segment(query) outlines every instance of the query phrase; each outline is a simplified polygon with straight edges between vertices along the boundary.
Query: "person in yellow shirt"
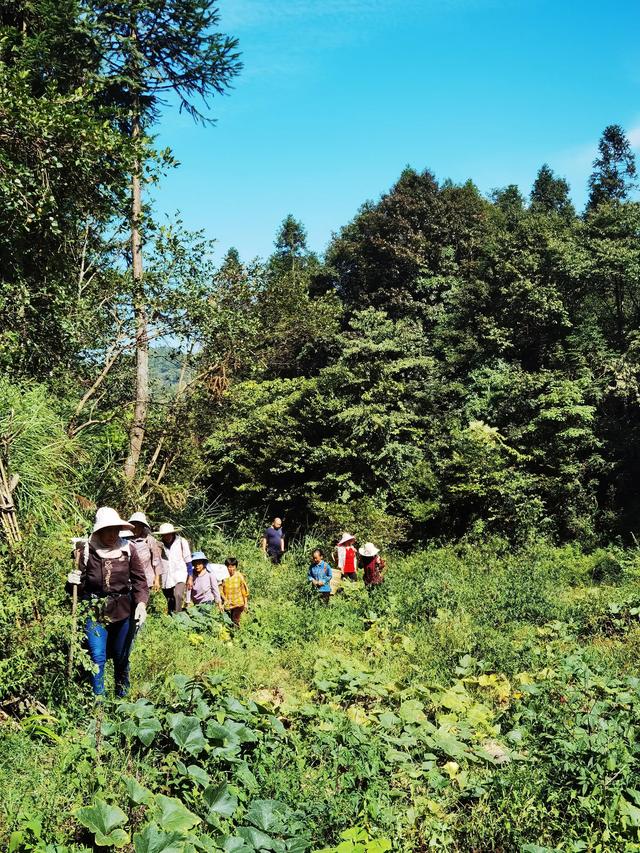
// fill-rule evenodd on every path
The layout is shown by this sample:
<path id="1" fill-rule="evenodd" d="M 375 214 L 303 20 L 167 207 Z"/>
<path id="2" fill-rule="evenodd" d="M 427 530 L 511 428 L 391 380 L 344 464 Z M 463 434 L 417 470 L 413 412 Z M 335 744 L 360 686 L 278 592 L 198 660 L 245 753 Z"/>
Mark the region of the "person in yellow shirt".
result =
<path id="1" fill-rule="evenodd" d="M 240 620 L 243 612 L 248 609 L 249 590 L 245 578 L 238 570 L 238 559 L 230 557 L 225 560 L 225 565 L 229 573 L 229 577 L 223 580 L 221 586 L 221 595 L 225 610 L 229 613 L 230 617 L 236 626 L 240 626 Z"/>

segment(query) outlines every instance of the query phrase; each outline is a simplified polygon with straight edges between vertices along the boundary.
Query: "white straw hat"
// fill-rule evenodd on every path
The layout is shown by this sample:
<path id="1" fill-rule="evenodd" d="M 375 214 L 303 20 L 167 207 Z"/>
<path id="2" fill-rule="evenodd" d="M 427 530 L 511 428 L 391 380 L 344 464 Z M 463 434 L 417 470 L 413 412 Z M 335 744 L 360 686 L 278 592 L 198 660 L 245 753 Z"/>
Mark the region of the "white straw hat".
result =
<path id="1" fill-rule="evenodd" d="M 129 519 L 129 523 L 133 524 L 138 523 L 150 528 L 150 525 L 144 512 L 136 511 Z"/>
<path id="2" fill-rule="evenodd" d="M 337 547 L 341 546 L 345 544 L 350 541 L 355 541 L 356 537 L 347 532 L 345 532 L 340 540 L 337 544 Z"/>
<path id="3" fill-rule="evenodd" d="M 379 553 L 379 550 L 373 543 L 369 542 L 363 546 L 359 549 L 359 553 L 361 556 L 371 558 L 375 556 Z"/>
<path id="4" fill-rule="evenodd" d="M 132 529 L 132 525 L 128 522 L 121 519 L 118 512 L 114 509 L 110 507 L 99 507 L 96 513 L 95 520 L 92 533 L 96 533 L 103 529 L 111 527 L 115 527 L 119 529 Z"/>
<path id="5" fill-rule="evenodd" d="M 165 535 L 174 534 L 178 532 L 178 528 L 175 528 L 173 524 L 168 522 L 165 522 L 160 525 L 158 532 L 159 536 Z"/>

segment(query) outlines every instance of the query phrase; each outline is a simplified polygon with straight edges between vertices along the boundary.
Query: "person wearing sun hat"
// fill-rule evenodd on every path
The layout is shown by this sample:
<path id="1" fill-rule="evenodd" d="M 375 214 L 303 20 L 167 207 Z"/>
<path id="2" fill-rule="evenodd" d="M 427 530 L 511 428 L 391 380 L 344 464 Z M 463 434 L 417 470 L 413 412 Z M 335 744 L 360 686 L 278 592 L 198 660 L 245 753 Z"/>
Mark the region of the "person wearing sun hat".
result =
<path id="1" fill-rule="evenodd" d="M 85 630 L 89 654 L 96 670 L 91 676 L 93 691 L 96 696 L 104 695 L 104 675 L 107 658 L 113 658 L 116 695 L 125 696 L 129 687 L 129 656 L 136 631 L 145 621 L 149 591 L 144 568 L 136 547 L 121 537 L 121 530 L 132 530 L 132 525 L 121 518 L 115 508 L 101 507 L 97 511 L 91 536 L 77 552 L 76 569 L 68 575 L 68 583 L 77 586 L 80 600 L 87 603 L 88 609 Z"/>
<path id="2" fill-rule="evenodd" d="M 184 606 L 185 590 L 192 588 L 193 581 L 192 579 L 193 571 L 191 551 L 188 541 L 179 535 L 179 531 L 172 523 L 165 522 L 160 525 L 158 532 L 161 540 L 161 586 L 167 602 L 169 614 L 181 612 Z"/>
<path id="3" fill-rule="evenodd" d="M 191 600 L 195 605 L 216 603 L 219 610 L 223 609 L 222 601 L 218 583 L 215 574 L 212 572 L 208 571 L 208 560 L 205 554 L 201 551 L 197 551 L 192 554 L 193 573 L 193 585 L 191 591 Z"/>
<path id="4" fill-rule="evenodd" d="M 162 566 L 161 561 L 161 548 L 160 544 L 151 533 L 150 525 L 144 512 L 137 511 L 128 519 L 133 528 L 133 541 L 143 564 L 149 588 L 160 589 L 160 579 Z"/>
<path id="5" fill-rule="evenodd" d="M 383 583 L 383 573 L 385 566 L 384 560 L 380 557 L 379 550 L 373 543 L 369 542 L 357 550 L 360 556 L 360 563 L 364 572 L 364 584 L 369 587 L 374 587 Z"/>
<path id="6" fill-rule="evenodd" d="M 335 551 L 337 558 L 337 564 L 342 574 L 343 579 L 354 581 L 357 579 L 357 552 L 355 546 L 356 537 L 345 531 L 337 543 Z"/>

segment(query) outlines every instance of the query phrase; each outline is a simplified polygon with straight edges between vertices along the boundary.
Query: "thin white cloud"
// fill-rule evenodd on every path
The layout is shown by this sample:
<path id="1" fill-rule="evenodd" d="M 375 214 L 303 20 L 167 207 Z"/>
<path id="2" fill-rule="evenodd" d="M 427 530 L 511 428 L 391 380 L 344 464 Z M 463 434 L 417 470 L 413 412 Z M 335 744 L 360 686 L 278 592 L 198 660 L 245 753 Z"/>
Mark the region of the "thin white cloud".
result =
<path id="1" fill-rule="evenodd" d="M 569 148 L 559 152 L 552 156 L 549 161 L 553 169 L 554 162 L 556 170 L 562 171 L 564 169 L 579 173 L 586 170 L 590 170 L 594 160 L 598 153 L 598 145 L 596 141 Z M 633 149 L 640 149 L 640 123 L 634 125 L 625 132 Z"/>
<path id="2" fill-rule="evenodd" d="M 547 161 L 554 172 L 568 180 L 575 200 L 580 204 L 586 200 L 588 180 L 593 168 L 593 163 L 598 155 L 598 145 L 597 140 L 565 149 L 548 155 Z M 640 123 L 635 122 L 625 131 L 633 150 L 640 151 Z"/>
<path id="3" fill-rule="evenodd" d="M 627 131 L 627 135 L 629 140 L 632 147 L 640 149 L 640 123 Z"/>

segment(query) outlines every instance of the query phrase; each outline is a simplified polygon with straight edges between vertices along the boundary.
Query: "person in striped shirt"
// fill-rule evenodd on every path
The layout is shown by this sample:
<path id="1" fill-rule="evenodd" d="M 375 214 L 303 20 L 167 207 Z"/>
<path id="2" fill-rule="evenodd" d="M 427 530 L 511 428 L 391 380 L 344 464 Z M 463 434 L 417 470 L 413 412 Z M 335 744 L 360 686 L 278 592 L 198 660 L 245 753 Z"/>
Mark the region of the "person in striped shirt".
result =
<path id="1" fill-rule="evenodd" d="M 221 586 L 221 596 L 225 609 L 236 626 L 239 626 L 241 617 L 244 611 L 248 610 L 249 590 L 245 578 L 238 570 L 238 559 L 230 557 L 225 560 L 225 565 L 229 573 L 229 577 L 223 580 Z"/>

